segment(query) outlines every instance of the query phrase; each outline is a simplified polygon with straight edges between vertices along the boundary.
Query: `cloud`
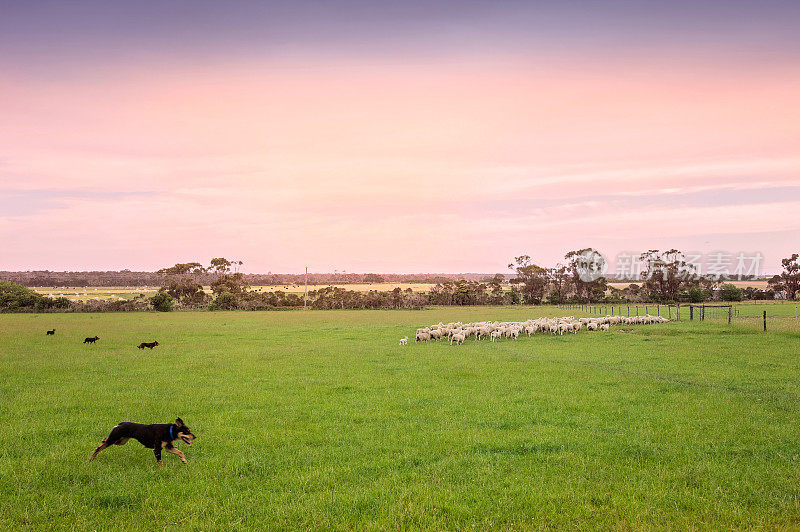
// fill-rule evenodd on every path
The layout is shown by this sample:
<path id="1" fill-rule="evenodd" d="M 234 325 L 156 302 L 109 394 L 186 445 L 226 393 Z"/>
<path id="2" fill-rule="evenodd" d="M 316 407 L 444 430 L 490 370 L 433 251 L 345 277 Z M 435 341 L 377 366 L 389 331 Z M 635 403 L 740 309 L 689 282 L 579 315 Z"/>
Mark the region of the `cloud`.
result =
<path id="1" fill-rule="evenodd" d="M 800 97 L 788 88 L 797 85 L 798 73 L 781 66 L 757 81 L 740 72 L 652 71 L 645 66 L 608 64 L 606 69 L 574 70 L 569 62 L 553 69 L 511 60 L 505 62 L 393 65 L 339 61 L 291 65 L 263 61 L 216 64 L 202 68 L 126 71 L 106 80 L 42 80 L 7 77 L 0 81 L 0 142 L 4 152 L 0 175 L 0 236 L 4 243 L 4 268 L 156 268 L 181 260 L 226 255 L 243 259 L 251 271 L 298 271 L 306 264 L 332 269 L 459 271 L 502 271 L 510 258 L 524 252 L 550 264 L 568 250 L 591 245 L 617 249 L 642 249 L 673 240 L 701 247 L 708 235 L 726 243 L 733 234 L 746 246 L 759 245 L 774 266 L 787 249 L 786 232 L 796 230 L 800 168 L 795 139 L 800 138 Z"/>

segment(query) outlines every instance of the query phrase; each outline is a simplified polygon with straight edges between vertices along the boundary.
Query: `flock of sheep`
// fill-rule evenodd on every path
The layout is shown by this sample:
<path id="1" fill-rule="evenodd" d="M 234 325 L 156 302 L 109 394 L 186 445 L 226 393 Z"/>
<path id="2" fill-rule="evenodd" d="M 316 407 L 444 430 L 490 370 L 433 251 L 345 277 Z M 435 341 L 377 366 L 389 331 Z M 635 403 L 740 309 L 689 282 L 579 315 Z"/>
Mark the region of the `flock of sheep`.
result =
<path id="1" fill-rule="evenodd" d="M 450 344 L 461 344 L 472 335 L 476 341 L 486 338 L 493 342 L 504 338 L 516 340 L 523 333 L 529 337 L 537 333 L 547 333 L 555 335 L 562 335 L 566 333 L 576 333 L 584 328 L 589 331 L 608 331 L 610 326 L 623 324 L 627 325 L 661 323 L 669 322 L 667 318 L 648 315 L 631 317 L 615 316 L 609 316 L 594 318 L 581 318 L 577 319 L 573 317 L 543 318 L 521 322 L 484 322 L 464 323 L 458 322 L 445 324 L 441 323 L 417 329 L 415 341 L 422 342 L 433 340 L 449 339 Z M 401 339 L 400 345 L 406 345 L 407 338 Z"/>

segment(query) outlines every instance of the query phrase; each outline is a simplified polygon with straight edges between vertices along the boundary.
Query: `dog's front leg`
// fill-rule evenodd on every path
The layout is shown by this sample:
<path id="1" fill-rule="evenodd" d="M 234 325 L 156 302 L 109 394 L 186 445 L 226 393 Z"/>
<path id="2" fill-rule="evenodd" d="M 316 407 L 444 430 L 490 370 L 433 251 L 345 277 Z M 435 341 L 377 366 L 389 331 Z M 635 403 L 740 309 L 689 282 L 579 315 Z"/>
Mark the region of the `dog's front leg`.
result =
<path id="1" fill-rule="evenodd" d="M 179 457 L 184 464 L 188 463 L 183 452 L 180 450 L 176 448 L 171 445 L 167 445 L 165 448 L 166 451 Z"/>
<path id="2" fill-rule="evenodd" d="M 162 449 L 161 444 L 156 444 L 156 448 L 155 446 L 154 451 L 155 458 L 157 461 L 158 466 L 163 466 L 162 455 L 161 457 Z"/>

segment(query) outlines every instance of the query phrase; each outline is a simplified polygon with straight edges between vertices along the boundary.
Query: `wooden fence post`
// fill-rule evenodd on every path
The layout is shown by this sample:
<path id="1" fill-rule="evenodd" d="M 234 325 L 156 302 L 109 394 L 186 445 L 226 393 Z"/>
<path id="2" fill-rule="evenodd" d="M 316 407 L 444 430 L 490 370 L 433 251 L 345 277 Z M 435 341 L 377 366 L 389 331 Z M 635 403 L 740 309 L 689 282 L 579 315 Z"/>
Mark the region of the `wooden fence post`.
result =
<path id="1" fill-rule="evenodd" d="M 765 333 L 767 330 L 767 313 L 765 309 L 763 312 L 763 329 Z"/>
<path id="2" fill-rule="evenodd" d="M 690 321 L 694 320 L 693 319 L 693 308 L 695 307 L 691 306 L 690 307 Z"/>
<path id="3" fill-rule="evenodd" d="M 729 307 L 728 314 L 728 322 L 729 326 L 731 324 L 732 316 L 732 307 Z"/>
<path id="4" fill-rule="evenodd" d="M 679 303 L 677 304 L 676 305 L 676 321 L 680 321 L 680 307 Z"/>

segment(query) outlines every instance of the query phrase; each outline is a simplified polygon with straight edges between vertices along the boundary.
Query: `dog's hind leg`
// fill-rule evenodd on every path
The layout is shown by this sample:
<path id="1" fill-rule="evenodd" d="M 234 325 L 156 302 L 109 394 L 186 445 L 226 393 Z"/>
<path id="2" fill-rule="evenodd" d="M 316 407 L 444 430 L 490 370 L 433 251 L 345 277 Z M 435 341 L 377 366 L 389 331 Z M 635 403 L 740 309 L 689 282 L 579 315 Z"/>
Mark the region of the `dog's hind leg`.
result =
<path id="1" fill-rule="evenodd" d="M 95 450 L 94 452 L 89 459 L 90 461 L 94 459 L 101 451 L 109 447 L 111 445 L 106 441 L 108 440 L 104 440 Z"/>
<path id="2" fill-rule="evenodd" d="M 89 460 L 93 460 L 101 451 L 113 445 L 122 445 L 127 442 L 129 438 L 125 438 L 121 437 L 123 431 L 120 427 L 120 425 L 115 425 L 117 426 L 113 427 L 110 433 L 101 443 L 95 450 Z"/>

